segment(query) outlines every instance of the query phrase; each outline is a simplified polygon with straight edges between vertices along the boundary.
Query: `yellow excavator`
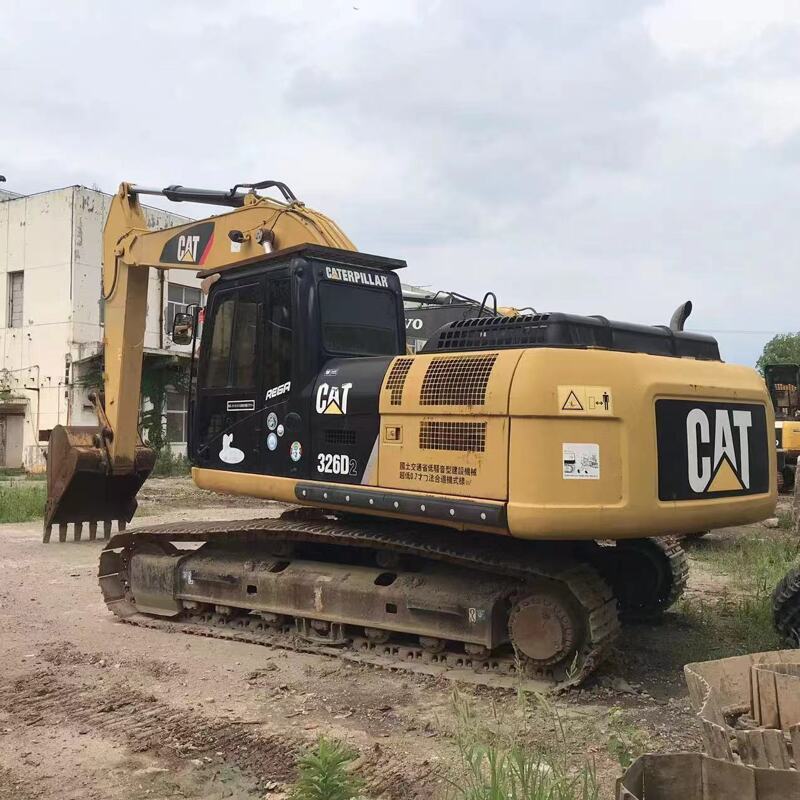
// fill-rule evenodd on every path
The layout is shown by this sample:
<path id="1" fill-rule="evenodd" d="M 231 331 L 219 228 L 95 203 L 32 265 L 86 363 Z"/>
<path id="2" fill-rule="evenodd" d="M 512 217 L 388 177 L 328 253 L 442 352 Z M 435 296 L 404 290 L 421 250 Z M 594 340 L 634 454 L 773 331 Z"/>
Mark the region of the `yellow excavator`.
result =
<path id="1" fill-rule="evenodd" d="M 379 658 L 393 667 L 468 670 L 477 676 L 524 674 L 556 682 L 578 681 L 600 662 L 623 619 L 659 614 L 675 600 L 685 583 L 686 561 L 675 536 L 771 516 L 776 500 L 774 417 L 766 387 L 754 370 L 722 363 L 715 339 L 682 330 L 689 306 L 680 307 L 669 326 L 645 326 L 561 313 L 477 316 L 453 321 L 433 333 L 418 353 L 406 353 L 400 260 L 360 253 L 332 220 L 306 207 L 281 182 L 267 181 L 218 192 L 174 186 L 161 190 L 123 183 L 112 202 L 104 240 L 105 352 L 104 392 L 93 399 L 100 423 L 94 428 L 57 427 L 50 438 L 45 540 L 55 524 L 63 541 L 70 523 L 94 536 L 101 521 L 109 538 L 113 519 L 119 526 L 100 556 L 99 581 L 108 608 L 127 620 L 265 643 Z M 194 482 L 203 489 L 281 501 L 292 506 L 277 519 L 169 524 L 125 531 L 155 458 L 137 432 L 149 269 L 195 269 L 207 296 L 201 327 L 196 307 L 176 315 L 172 340 L 193 345 L 189 454 Z M 165 230 L 148 231 L 139 198 L 152 195 L 229 207 L 226 213 Z M 257 194 L 273 187 L 284 195 L 280 202 Z"/>
<path id="2" fill-rule="evenodd" d="M 798 391 L 800 384 L 800 366 L 796 364 L 777 363 L 764 366 L 764 378 L 772 401 L 775 417 L 775 434 L 777 454 L 778 487 L 780 492 L 790 493 L 794 490 L 795 476 L 800 450 L 800 395 Z"/>

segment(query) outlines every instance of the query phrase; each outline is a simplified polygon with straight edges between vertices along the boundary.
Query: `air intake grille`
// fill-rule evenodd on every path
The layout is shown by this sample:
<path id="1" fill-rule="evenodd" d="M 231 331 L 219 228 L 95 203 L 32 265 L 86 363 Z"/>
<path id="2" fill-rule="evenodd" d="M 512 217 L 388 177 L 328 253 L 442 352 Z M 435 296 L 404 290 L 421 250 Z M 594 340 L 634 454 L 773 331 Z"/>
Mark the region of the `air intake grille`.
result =
<path id="1" fill-rule="evenodd" d="M 440 328 L 428 341 L 422 352 L 491 348 L 507 348 L 532 346 L 546 344 L 549 314 L 535 314 L 513 317 L 483 317 L 458 320 Z"/>
<path id="2" fill-rule="evenodd" d="M 411 366 L 413 359 L 409 358 L 400 358 L 394 362 L 389 374 L 386 385 L 386 389 L 390 391 L 390 405 L 402 405 L 402 400 L 403 390 L 406 378 Z"/>
<path id="3" fill-rule="evenodd" d="M 486 389 L 497 354 L 488 355 L 438 358 L 433 359 L 429 365 L 423 380 L 420 397 L 420 405 L 455 405 L 468 406 L 484 404 Z"/>
<path id="4" fill-rule="evenodd" d="M 458 422 L 436 421 L 423 421 L 420 426 L 419 445 L 420 449 L 477 452 L 484 452 L 485 448 L 486 428 L 486 422 Z"/>
<path id="5" fill-rule="evenodd" d="M 325 443 L 329 445 L 355 445 L 356 441 L 356 432 L 352 430 L 345 430 L 329 429 L 325 431 Z"/>

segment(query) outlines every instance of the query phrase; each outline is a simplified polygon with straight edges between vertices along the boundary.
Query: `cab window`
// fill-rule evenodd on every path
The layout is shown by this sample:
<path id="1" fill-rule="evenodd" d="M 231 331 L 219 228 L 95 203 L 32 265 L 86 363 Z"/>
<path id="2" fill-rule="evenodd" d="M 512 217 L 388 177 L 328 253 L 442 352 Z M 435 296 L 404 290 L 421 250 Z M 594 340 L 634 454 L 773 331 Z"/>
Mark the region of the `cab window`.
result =
<path id="1" fill-rule="evenodd" d="M 394 293 L 341 283 L 323 282 L 319 286 L 321 323 L 323 345 L 326 351 L 332 354 L 351 355 L 393 355 L 398 353 L 397 305 Z"/>

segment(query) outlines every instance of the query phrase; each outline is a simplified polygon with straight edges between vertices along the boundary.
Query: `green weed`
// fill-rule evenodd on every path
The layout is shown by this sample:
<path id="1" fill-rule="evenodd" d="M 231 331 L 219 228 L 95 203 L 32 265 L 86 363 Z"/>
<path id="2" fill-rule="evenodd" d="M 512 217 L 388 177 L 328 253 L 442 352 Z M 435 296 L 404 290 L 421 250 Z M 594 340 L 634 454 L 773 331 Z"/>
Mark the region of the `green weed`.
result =
<path id="1" fill-rule="evenodd" d="M 584 760 L 576 765 L 571 764 L 570 745 L 564 724 L 556 709 L 541 695 L 533 695 L 533 710 L 530 706 L 530 698 L 523 692 L 518 693 L 521 714 L 515 726 L 507 727 L 494 713 L 488 721 L 479 720 L 474 714 L 471 704 L 456 692 L 453 699 L 457 722 L 455 737 L 459 759 L 448 777 L 449 789 L 447 796 L 450 800 L 596 800 L 599 796 L 599 788 L 593 764 Z M 555 732 L 546 745 L 525 745 L 530 740 L 533 726 L 540 728 L 544 725 Z"/>
<path id="2" fill-rule="evenodd" d="M 186 457 L 172 452 L 171 448 L 167 445 L 158 452 L 152 475 L 155 477 L 180 477 L 189 475 L 191 471 L 191 465 Z"/>
<path id="3" fill-rule="evenodd" d="M 0 522 L 5 523 L 22 522 L 42 518 L 46 499 L 46 486 L 41 482 L 37 481 L 29 483 L 16 482 L 0 487 Z"/>
<path id="4" fill-rule="evenodd" d="M 798 542 L 792 537 L 780 535 L 741 538 L 732 543 L 725 541 L 693 550 L 692 555 L 700 561 L 708 564 L 713 570 L 730 576 L 734 586 L 746 593 L 756 596 L 771 592 L 778 582 L 799 557 Z"/>
<path id="5" fill-rule="evenodd" d="M 318 741 L 315 749 L 302 757 L 299 762 L 299 775 L 290 792 L 290 800 L 356 800 L 362 783 L 348 771 L 348 766 L 356 758 L 356 753 L 348 748 L 340 742 L 321 737 Z"/>

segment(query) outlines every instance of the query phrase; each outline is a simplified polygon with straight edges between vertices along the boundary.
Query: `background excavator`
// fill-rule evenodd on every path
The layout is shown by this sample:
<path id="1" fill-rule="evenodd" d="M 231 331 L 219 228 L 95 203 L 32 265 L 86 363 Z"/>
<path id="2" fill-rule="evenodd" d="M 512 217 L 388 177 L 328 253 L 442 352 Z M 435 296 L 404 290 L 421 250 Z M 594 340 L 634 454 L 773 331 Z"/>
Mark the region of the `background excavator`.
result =
<path id="1" fill-rule="evenodd" d="M 795 476 L 800 450 L 800 367 L 796 364 L 782 364 L 768 364 L 764 368 L 764 377 L 773 405 L 775 417 L 775 431 L 777 454 L 778 486 L 780 491 L 789 493 L 794 490 Z"/>
<path id="2" fill-rule="evenodd" d="M 55 524 L 64 540 L 69 524 L 120 528 L 101 553 L 99 579 L 106 604 L 117 615 L 146 625 L 148 620 L 268 644 L 295 642 L 333 652 L 377 654 L 398 667 L 430 664 L 480 675 L 524 673 L 554 682 L 579 681 L 601 660 L 623 619 L 658 614 L 676 600 L 686 579 L 686 561 L 674 535 L 759 520 L 773 513 L 776 491 L 773 411 L 764 383 L 753 370 L 722 363 L 714 338 L 682 331 L 682 324 L 652 327 L 559 313 L 495 314 L 454 320 L 433 333 L 419 353 L 407 354 L 399 271 L 404 261 L 360 253 L 331 220 L 299 203 L 285 184 L 270 181 L 219 192 L 173 187 L 158 191 L 123 183 L 112 203 L 104 239 L 105 353 L 104 393 L 93 398 L 100 424 L 94 428 L 55 428 L 50 439 L 45 540 Z M 137 433 L 148 274 L 151 269 L 198 269 L 208 296 L 199 341 L 197 308 L 176 316 L 173 339 L 194 344 L 189 449 L 194 482 L 202 488 L 281 501 L 294 506 L 277 519 L 172 524 L 125 531 L 155 458 Z M 138 198 L 148 194 L 228 206 L 228 213 L 165 230 L 148 232 Z M 278 188 L 283 202 L 257 195 L 266 188 Z"/>

